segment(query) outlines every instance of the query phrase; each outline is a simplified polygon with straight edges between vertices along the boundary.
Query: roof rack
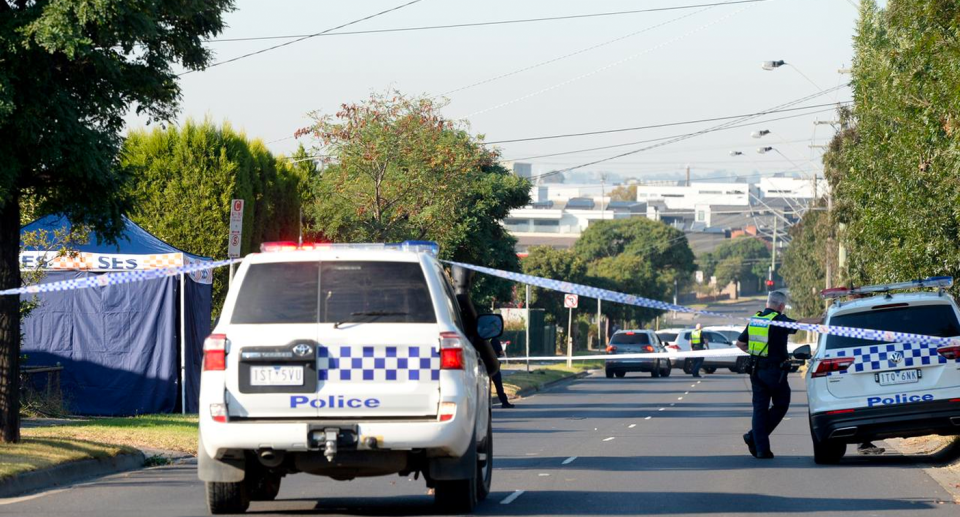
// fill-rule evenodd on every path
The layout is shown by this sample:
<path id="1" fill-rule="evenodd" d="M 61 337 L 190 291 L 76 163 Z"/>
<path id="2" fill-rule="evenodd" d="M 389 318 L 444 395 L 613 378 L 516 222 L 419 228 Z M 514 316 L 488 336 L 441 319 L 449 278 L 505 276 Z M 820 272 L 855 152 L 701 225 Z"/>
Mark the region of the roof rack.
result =
<path id="1" fill-rule="evenodd" d="M 821 290 L 821 297 L 825 299 L 833 299 L 862 294 L 875 293 L 884 293 L 896 290 L 923 288 L 937 288 L 941 289 L 950 288 L 953 284 L 953 278 L 949 276 L 936 276 L 912 281 L 856 287 L 840 287 Z"/>

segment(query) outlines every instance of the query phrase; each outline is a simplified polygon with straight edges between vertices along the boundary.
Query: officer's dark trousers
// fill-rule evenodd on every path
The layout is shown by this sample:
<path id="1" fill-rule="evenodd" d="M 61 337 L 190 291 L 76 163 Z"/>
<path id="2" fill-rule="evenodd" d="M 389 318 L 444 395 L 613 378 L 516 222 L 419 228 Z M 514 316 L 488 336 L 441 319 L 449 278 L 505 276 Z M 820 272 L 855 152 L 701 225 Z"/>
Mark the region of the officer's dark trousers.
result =
<path id="1" fill-rule="evenodd" d="M 700 358 L 695 358 L 691 359 L 691 364 L 690 371 L 691 369 L 691 374 L 695 376 L 699 376 L 700 369 L 701 369 L 705 359 L 702 357 L 698 357 Z"/>
<path id="2" fill-rule="evenodd" d="M 777 367 L 759 369 L 756 374 L 751 376 L 753 407 L 752 432 L 756 448 L 758 454 L 763 454 L 770 451 L 770 445 L 769 436 L 779 424 L 786 414 L 790 404 L 791 392 L 786 375 Z"/>
<path id="3" fill-rule="evenodd" d="M 501 373 L 498 371 L 491 379 L 491 380 L 495 386 L 498 398 L 502 404 L 508 404 L 508 398 L 504 390 Z"/>

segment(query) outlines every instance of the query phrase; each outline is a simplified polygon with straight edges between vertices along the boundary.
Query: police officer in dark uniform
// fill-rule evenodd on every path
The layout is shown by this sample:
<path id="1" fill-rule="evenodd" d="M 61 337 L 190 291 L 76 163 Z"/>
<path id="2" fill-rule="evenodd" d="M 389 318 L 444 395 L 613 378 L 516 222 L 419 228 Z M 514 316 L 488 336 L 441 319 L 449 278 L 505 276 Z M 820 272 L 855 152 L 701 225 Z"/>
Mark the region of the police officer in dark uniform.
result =
<path id="1" fill-rule="evenodd" d="M 789 408 L 791 392 L 787 379 L 789 366 L 787 346 L 788 336 L 798 330 L 770 325 L 769 321 L 795 322 L 783 314 L 787 300 L 786 294 L 780 291 L 773 291 L 769 293 L 765 309 L 755 315 L 752 321 L 738 338 L 737 347 L 750 355 L 750 373 L 753 409 L 752 430 L 742 436 L 753 456 L 759 459 L 771 459 L 775 456 L 770 449 L 769 436 L 783 419 Z M 800 320 L 804 322 L 819 322 L 819 318 L 814 321 Z"/>

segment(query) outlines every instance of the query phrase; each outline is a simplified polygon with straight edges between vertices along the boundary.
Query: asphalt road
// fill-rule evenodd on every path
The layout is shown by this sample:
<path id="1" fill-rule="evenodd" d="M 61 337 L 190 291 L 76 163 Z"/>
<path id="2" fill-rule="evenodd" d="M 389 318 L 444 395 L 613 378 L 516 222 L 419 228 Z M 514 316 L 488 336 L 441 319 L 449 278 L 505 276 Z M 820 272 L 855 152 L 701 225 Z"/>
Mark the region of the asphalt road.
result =
<path id="1" fill-rule="evenodd" d="M 802 380 L 794 377 L 794 405 L 772 440 L 775 460 L 757 460 L 748 455 L 740 437 L 747 427 L 750 410 L 747 378 L 723 372 L 703 378 L 701 383 L 676 371 L 669 379 L 653 379 L 645 374 L 632 374 L 621 380 L 594 376 L 518 402 L 515 410 L 495 410 L 495 467 L 493 493 L 477 512 L 481 515 L 773 515 L 777 514 L 850 515 L 957 515 L 951 496 L 923 471 L 920 459 L 893 455 L 875 458 L 857 457 L 855 453 L 839 466 L 819 467 L 812 460 Z M 0 514 L 23 516 L 205 516 L 203 489 L 191 465 L 155 468 L 117 476 L 12 502 L 0 500 Z M 432 501 L 422 481 L 390 476 L 342 483 L 303 474 L 286 478 L 277 502 L 253 503 L 249 513 L 259 515 L 433 515 Z"/>

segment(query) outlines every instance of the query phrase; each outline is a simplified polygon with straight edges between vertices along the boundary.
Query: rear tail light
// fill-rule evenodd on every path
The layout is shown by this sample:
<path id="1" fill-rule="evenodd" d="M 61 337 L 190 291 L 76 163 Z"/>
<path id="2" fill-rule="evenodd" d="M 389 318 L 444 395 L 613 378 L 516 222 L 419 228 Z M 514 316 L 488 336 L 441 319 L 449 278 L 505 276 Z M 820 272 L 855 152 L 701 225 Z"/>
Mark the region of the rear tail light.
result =
<path id="1" fill-rule="evenodd" d="M 440 406 L 439 421 L 444 422 L 452 420 L 456 413 L 457 407 L 456 403 L 452 402 L 442 402 Z"/>
<path id="2" fill-rule="evenodd" d="M 947 346 L 938 348 L 938 353 L 942 356 L 947 359 L 956 359 L 960 358 L 960 346 L 952 345 L 954 346 Z"/>
<path id="3" fill-rule="evenodd" d="M 667 345 L 667 348 L 674 349 L 672 350 L 680 351 L 680 347 L 678 345 L 672 344 L 671 345 Z"/>
<path id="4" fill-rule="evenodd" d="M 653 346 L 649 345 L 648 345 L 644 347 L 647 352 L 654 352 L 654 350 Z"/>
<path id="5" fill-rule="evenodd" d="M 212 419 L 216 422 L 223 423 L 227 423 L 227 409 L 225 404 L 219 403 L 214 403 L 209 406 Z"/>
<path id="6" fill-rule="evenodd" d="M 606 347 L 606 352 L 609 353 L 616 353 L 617 349 L 617 347 L 613 345 L 610 345 Z"/>
<path id="7" fill-rule="evenodd" d="M 811 377 L 822 377 L 832 372 L 840 372 L 845 371 L 854 363 L 854 358 L 834 358 L 824 359 L 819 362 L 816 370 L 812 373 Z"/>
<path id="8" fill-rule="evenodd" d="M 442 370 L 460 370 L 464 369 L 463 345 L 459 335 L 455 332 L 442 332 L 440 335 L 440 366 Z"/>
<path id="9" fill-rule="evenodd" d="M 225 353 L 227 339 L 225 334 L 212 334 L 204 340 L 203 351 L 203 371 L 224 371 L 226 366 Z"/>

